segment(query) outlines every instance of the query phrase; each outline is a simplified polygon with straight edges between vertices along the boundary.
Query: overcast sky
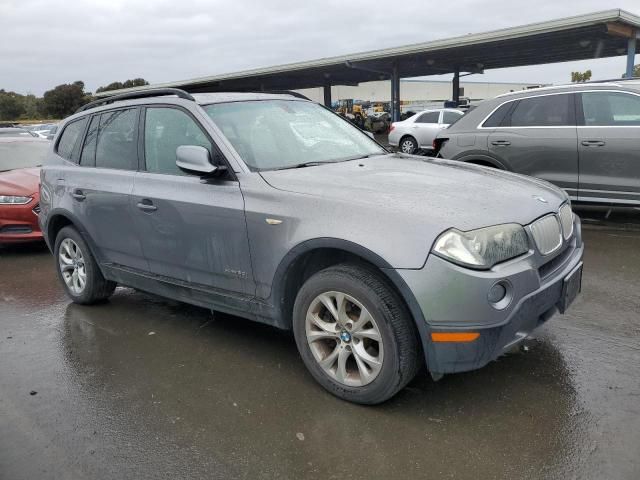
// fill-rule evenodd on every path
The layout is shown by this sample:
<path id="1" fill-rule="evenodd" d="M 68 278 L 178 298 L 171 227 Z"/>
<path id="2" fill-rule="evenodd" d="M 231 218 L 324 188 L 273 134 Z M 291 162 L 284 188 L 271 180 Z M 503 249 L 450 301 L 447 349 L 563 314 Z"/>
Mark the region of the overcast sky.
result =
<path id="1" fill-rule="evenodd" d="M 458 0 L 452 1 L 398 0 L 394 1 L 352 0 L 268 0 L 264 1 L 160 0 L 0 0 L 0 88 L 39 95 L 58 84 L 83 80 L 90 92 L 113 81 L 142 77 L 153 83 L 183 79 L 414 43 L 491 30 L 614 8 L 621 8 L 640 15 L 640 0 Z M 572 70 L 593 69 L 594 79 L 618 77 L 624 72 L 625 57 L 489 71 L 485 74 L 468 78 L 489 81 L 518 81 L 538 83 L 568 82 Z"/>

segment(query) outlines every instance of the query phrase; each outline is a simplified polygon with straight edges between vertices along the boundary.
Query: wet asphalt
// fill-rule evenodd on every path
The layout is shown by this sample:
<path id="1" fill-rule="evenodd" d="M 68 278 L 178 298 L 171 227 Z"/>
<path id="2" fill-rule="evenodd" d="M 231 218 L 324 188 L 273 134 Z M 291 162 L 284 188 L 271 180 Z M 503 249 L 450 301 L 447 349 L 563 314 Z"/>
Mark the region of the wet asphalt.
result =
<path id="1" fill-rule="evenodd" d="M 4 479 L 291 478 L 445 478 L 468 479 L 515 478 L 640 479 L 640 229 L 600 226 L 585 228 L 586 255 L 583 293 L 566 315 L 555 317 L 526 342 L 526 347 L 476 372 L 447 376 L 435 383 L 423 373 L 391 401 L 373 408 L 345 403 L 324 392 L 306 371 L 298 357 L 292 337 L 287 332 L 122 288 L 105 304 L 89 307 L 71 304 L 56 281 L 52 257 L 44 247 L 16 247 L 0 250 L 0 478 Z"/>

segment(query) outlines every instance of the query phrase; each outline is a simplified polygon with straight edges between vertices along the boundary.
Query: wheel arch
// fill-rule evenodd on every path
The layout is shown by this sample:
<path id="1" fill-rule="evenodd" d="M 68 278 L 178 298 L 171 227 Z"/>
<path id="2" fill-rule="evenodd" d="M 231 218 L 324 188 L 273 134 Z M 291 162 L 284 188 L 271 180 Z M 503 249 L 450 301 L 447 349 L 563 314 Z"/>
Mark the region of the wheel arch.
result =
<path id="1" fill-rule="evenodd" d="M 480 155 L 476 154 L 476 155 L 465 156 L 455 157 L 454 160 L 462 161 L 463 162 L 478 165 L 486 166 L 503 170 L 510 170 L 502 162 L 488 155 Z"/>
<path id="2" fill-rule="evenodd" d="M 99 256 L 96 255 L 97 250 L 95 245 L 87 233 L 81 221 L 74 215 L 64 210 L 53 210 L 49 213 L 46 225 L 45 239 L 50 250 L 54 252 L 57 234 L 59 233 L 61 229 L 67 226 L 71 226 L 77 229 L 80 234 L 87 244 L 93 257 L 100 268 Z"/>
<path id="3" fill-rule="evenodd" d="M 383 258 L 374 252 L 358 244 L 345 240 L 333 238 L 319 238 L 300 243 L 290 250 L 281 261 L 274 276 L 272 292 L 272 300 L 279 313 L 280 328 L 290 329 L 292 325 L 292 316 L 293 304 L 298 291 L 306 279 L 315 273 L 330 266 L 345 262 L 358 263 L 368 266 L 378 272 L 380 276 L 399 296 L 409 311 L 417 327 L 423 343 L 427 326 L 418 302 L 406 283 L 394 268 Z"/>

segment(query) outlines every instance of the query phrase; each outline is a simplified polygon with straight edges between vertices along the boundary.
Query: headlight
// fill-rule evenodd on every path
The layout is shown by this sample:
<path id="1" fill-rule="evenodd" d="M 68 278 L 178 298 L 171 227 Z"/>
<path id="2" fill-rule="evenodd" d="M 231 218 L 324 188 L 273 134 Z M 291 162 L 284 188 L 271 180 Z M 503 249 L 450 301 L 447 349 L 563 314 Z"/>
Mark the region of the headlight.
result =
<path id="1" fill-rule="evenodd" d="M 31 197 L 17 196 L 8 196 L 0 195 L 0 204 L 25 204 L 29 203 L 32 199 Z"/>
<path id="2" fill-rule="evenodd" d="M 450 229 L 438 237 L 433 248 L 434 253 L 452 262 L 476 269 L 488 269 L 496 264 L 523 254 L 529 250 L 529 243 L 527 235 L 523 227 L 517 224 L 506 224 L 465 232 L 454 229 Z"/>

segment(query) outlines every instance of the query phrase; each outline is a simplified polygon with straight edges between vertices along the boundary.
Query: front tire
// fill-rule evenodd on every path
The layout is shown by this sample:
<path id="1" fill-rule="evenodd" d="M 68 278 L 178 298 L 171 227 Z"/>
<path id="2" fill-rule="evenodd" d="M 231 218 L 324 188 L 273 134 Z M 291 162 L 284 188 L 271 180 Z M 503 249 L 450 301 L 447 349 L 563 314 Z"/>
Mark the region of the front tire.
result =
<path id="1" fill-rule="evenodd" d="M 399 144 L 399 148 L 402 153 L 411 154 L 416 153 L 419 147 L 417 141 L 412 136 L 407 136 L 402 138 Z"/>
<path id="2" fill-rule="evenodd" d="M 56 270 L 59 278 L 67 294 L 74 303 L 89 305 L 107 299 L 115 290 L 116 284 L 104 278 L 92 254 L 85 241 L 75 227 L 67 226 L 60 230 L 56 238 L 54 252 L 56 260 Z"/>
<path id="3" fill-rule="evenodd" d="M 298 293 L 293 310 L 293 329 L 298 349 L 305 365 L 312 375 L 327 391 L 340 398 L 360 404 L 377 404 L 389 399 L 413 379 L 418 369 L 420 356 L 415 327 L 409 313 L 399 297 L 373 269 L 352 264 L 343 264 L 320 271 L 307 280 Z"/>

